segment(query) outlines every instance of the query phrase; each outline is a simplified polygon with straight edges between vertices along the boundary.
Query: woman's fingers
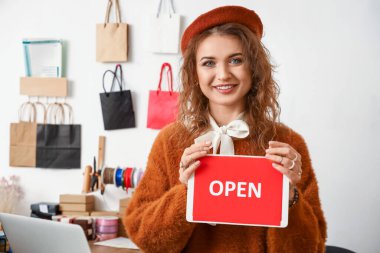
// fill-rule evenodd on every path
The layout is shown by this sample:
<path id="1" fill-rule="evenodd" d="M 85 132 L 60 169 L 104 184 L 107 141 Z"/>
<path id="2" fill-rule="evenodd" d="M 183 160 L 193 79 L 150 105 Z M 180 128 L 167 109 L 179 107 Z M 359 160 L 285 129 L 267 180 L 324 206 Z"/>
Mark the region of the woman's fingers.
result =
<path id="1" fill-rule="evenodd" d="M 180 168 L 180 174 L 179 178 L 180 182 L 186 185 L 188 184 L 188 181 L 191 176 L 199 166 L 200 165 L 200 161 L 197 161 L 193 163 L 187 168 L 186 169 Z"/>
<path id="2" fill-rule="evenodd" d="M 196 143 L 192 145 L 184 150 L 184 154 L 182 155 L 189 155 L 195 152 L 203 151 L 207 151 L 212 148 L 211 143 L 210 141 L 206 141 L 204 142 Z"/>
<path id="3" fill-rule="evenodd" d="M 185 149 L 181 159 L 181 161 L 184 167 L 188 167 L 193 161 L 195 161 L 201 157 L 205 156 L 212 147 L 210 141 L 206 141 L 204 142 L 196 143 Z"/>
<path id="4" fill-rule="evenodd" d="M 185 157 L 183 162 L 185 167 L 189 167 L 189 165 L 193 163 L 193 162 L 198 160 L 200 158 L 206 155 L 207 153 L 207 151 L 197 151 L 199 152 L 195 152 Z"/>
<path id="5" fill-rule="evenodd" d="M 274 155 L 280 155 L 288 157 L 290 159 L 295 159 L 296 157 L 296 152 L 290 147 L 279 147 L 275 148 L 268 148 L 266 151 L 267 154 Z"/>
<path id="6" fill-rule="evenodd" d="M 190 177 L 194 172 L 196 168 L 198 168 L 200 164 L 199 158 L 206 156 L 208 152 L 212 147 L 211 143 L 210 141 L 206 141 L 204 142 L 196 143 L 185 149 L 180 161 L 179 178 L 180 182 L 187 185 L 187 182 Z"/>
<path id="7" fill-rule="evenodd" d="M 290 168 L 292 165 L 292 160 L 289 159 L 289 158 L 277 155 L 271 155 L 267 154 L 266 156 L 265 154 L 265 157 L 279 164 L 280 164 L 286 168 Z"/>
<path id="8" fill-rule="evenodd" d="M 277 141 L 269 141 L 269 146 L 270 148 L 281 147 L 285 147 L 289 146 L 289 144 Z"/>
<path id="9" fill-rule="evenodd" d="M 274 162 L 272 166 L 286 176 L 287 176 L 292 184 L 295 185 L 301 180 L 302 172 L 302 168 L 301 155 L 290 145 L 286 143 L 275 141 L 269 141 L 269 147 L 266 151 L 265 157 L 269 159 Z"/>
<path id="10" fill-rule="evenodd" d="M 289 178 L 289 182 L 290 181 L 292 185 L 296 185 L 300 182 L 302 174 L 302 170 L 298 169 L 290 170 L 279 164 L 275 163 L 273 163 L 272 166 L 280 172 Z"/>

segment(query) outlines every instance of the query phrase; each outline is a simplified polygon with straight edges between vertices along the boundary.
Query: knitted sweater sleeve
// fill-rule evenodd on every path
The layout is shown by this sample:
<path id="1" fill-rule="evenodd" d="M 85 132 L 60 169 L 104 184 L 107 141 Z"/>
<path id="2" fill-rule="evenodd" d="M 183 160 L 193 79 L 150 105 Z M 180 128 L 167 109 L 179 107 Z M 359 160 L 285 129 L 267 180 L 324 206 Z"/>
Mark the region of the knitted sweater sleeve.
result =
<path id="1" fill-rule="evenodd" d="M 166 134 L 161 131 L 157 137 L 152 147 L 148 160 L 146 169 L 144 175 L 134 193 L 123 220 L 128 236 L 145 252 L 181 252 L 186 245 L 191 235 L 195 225 L 186 221 L 186 187 L 178 182 L 178 175 L 172 175 L 173 166 L 176 161 L 177 157 L 168 145 Z M 174 182 L 173 178 L 177 179 Z M 176 170 L 178 166 L 175 166 Z"/>
<path id="2" fill-rule="evenodd" d="M 288 226 L 285 228 L 269 228 L 267 234 L 267 243 L 268 253 L 284 252 L 303 253 L 320 253 L 325 252 L 326 228 L 326 224 L 321 207 L 318 191 L 317 181 L 313 171 L 309 154 L 307 147 L 302 137 L 293 131 L 290 145 L 294 147 L 302 156 L 302 168 L 303 172 L 300 184 L 297 187 L 299 194 L 299 198 L 297 203 L 289 209 L 289 213 Z"/>

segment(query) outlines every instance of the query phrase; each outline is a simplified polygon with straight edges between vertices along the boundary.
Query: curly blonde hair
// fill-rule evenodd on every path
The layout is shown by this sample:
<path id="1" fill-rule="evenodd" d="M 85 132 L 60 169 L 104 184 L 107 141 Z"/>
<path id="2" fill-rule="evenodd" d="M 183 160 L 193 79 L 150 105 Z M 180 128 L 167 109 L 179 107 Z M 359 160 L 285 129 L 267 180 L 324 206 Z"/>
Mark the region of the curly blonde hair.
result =
<path id="1" fill-rule="evenodd" d="M 180 70 L 182 85 L 182 89 L 179 99 L 179 111 L 178 120 L 194 135 L 199 135 L 208 129 L 209 125 L 208 110 L 208 98 L 204 96 L 199 86 L 196 69 L 196 52 L 201 42 L 207 37 L 214 34 L 234 36 L 238 38 L 242 43 L 244 60 L 247 62 L 252 79 L 252 89 L 247 93 L 245 103 L 245 119 L 250 128 L 250 138 L 256 141 L 260 147 L 265 148 L 269 140 L 273 138 L 276 132 L 276 125 L 280 113 L 280 109 L 278 101 L 279 88 L 273 77 L 272 73 L 274 68 L 270 61 L 270 56 L 269 52 L 254 33 L 245 26 L 234 23 L 229 23 L 214 27 L 199 34 L 191 39 L 183 56 L 183 62 Z"/>

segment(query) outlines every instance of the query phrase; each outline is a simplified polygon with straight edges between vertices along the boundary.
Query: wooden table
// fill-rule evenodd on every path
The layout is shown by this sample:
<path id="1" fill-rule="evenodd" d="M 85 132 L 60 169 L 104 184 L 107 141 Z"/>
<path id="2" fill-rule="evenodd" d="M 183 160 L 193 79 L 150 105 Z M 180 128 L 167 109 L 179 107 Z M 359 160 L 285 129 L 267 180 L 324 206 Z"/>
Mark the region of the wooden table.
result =
<path id="1" fill-rule="evenodd" d="M 116 248 L 104 246 L 94 245 L 94 241 L 90 241 L 89 243 L 90 247 L 92 253 L 142 253 L 142 251 L 138 250 L 128 249 Z"/>

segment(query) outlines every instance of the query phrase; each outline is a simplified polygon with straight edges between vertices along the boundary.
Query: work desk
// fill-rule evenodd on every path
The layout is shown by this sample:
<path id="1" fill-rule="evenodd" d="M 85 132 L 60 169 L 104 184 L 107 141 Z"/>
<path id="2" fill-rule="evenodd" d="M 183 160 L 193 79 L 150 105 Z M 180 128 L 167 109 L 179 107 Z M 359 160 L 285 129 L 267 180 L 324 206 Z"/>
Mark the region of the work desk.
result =
<path id="1" fill-rule="evenodd" d="M 90 241 L 92 242 L 89 242 L 90 248 L 92 253 L 141 253 L 143 252 L 139 250 L 127 249 L 116 248 L 103 246 L 94 245 L 94 241 Z"/>

